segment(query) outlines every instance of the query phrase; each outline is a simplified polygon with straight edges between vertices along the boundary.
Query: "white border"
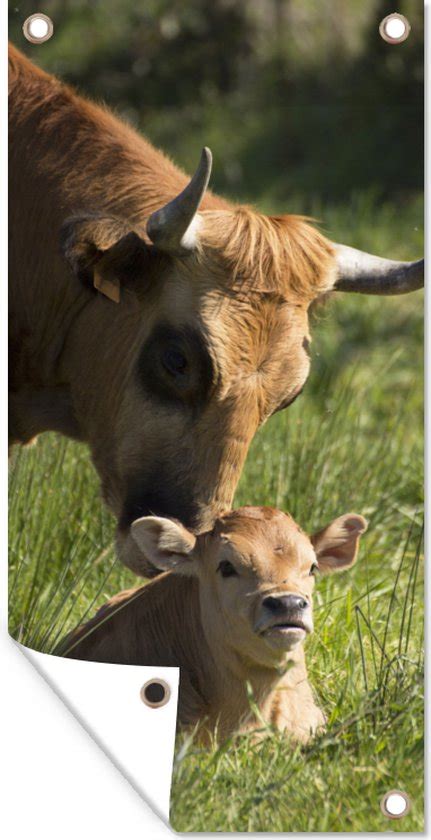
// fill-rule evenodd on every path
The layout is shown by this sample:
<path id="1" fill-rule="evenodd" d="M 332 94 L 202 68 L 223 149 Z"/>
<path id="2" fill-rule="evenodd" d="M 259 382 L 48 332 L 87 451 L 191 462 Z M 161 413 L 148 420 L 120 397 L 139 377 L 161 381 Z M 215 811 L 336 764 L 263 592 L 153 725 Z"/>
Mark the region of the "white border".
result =
<path id="1" fill-rule="evenodd" d="M 65 707 L 40 678 L 24 657 L 20 655 L 7 632 L 7 466 L 1 473 L 0 494 L 0 530 L 2 565 L 0 577 L 0 647 L 1 674 L 0 709 L 2 776 L 1 817 L 4 836 L 13 840 L 29 837 L 49 840 L 85 840 L 102 837 L 106 840 L 118 840 L 123 837 L 172 838 L 172 832 L 150 809 L 117 771 Z M 0 252 L 4 270 L 2 274 L 0 316 L 0 385 L 3 396 L 7 393 L 7 260 L 7 195 L 4 186 L 0 193 Z M 425 0 L 426 62 L 427 89 L 426 106 L 427 140 L 431 108 L 431 97 L 429 89 L 430 67 L 430 0 Z M 4 118 L 0 123 L 1 143 L 0 168 L 3 186 L 7 183 L 7 127 Z M 3 397 L 0 403 L 1 438 L 4 449 L 3 465 L 7 463 L 7 434 L 6 401 Z M 0 9 L 0 32 L 2 45 L 7 42 L 7 10 L 5 2 Z M 3 115 L 7 106 L 6 61 L 1 91 Z M 427 738 L 427 759 L 426 770 L 428 797 L 430 790 L 429 736 Z M 429 196 L 429 146 L 427 142 L 426 189 Z M 426 413 L 427 433 L 429 422 L 428 399 L 429 381 L 427 364 Z M 429 646 L 430 623 L 427 611 L 426 622 L 426 639 Z M 429 294 L 425 297 L 427 319 L 431 316 Z M 426 226 L 427 257 L 430 229 L 427 211 Z M 429 486 L 429 450 L 427 446 L 427 490 Z M 341 833 L 327 833 L 319 836 L 337 838 Z M 251 838 L 265 838 L 267 834 L 247 834 Z M 429 677 L 427 671 L 427 708 L 429 704 Z M 427 330 L 426 348 L 429 359 L 429 335 Z M 408 837 L 412 835 L 397 831 L 397 837 Z M 214 834 L 202 833 L 199 837 L 212 838 Z M 426 577 L 429 592 L 429 562 Z M 427 533 L 426 544 L 428 557 L 429 540 Z"/>

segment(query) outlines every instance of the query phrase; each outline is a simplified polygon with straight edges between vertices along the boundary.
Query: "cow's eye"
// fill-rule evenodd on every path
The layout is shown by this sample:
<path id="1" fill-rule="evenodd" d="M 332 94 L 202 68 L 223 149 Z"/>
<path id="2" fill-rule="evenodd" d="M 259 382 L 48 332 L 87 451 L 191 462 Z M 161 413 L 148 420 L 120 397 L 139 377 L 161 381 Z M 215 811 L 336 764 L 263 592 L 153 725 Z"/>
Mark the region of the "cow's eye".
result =
<path id="1" fill-rule="evenodd" d="M 217 569 L 221 574 L 223 578 L 229 578 L 227 577 L 237 576 L 238 574 L 236 570 L 232 564 L 228 561 L 221 561 Z"/>
<path id="2" fill-rule="evenodd" d="M 310 576 L 314 576 L 316 572 L 317 572 L 319 568 L 317 563 L 315 561 L 311 566 L 309 574 Z"/>
<path id="3" fill-rule="evenodd" d="M 161 360 L 165 369 L 170 375 L 175 377 L 183 375 L 187 371 L 188 363 L 186 357 L 180 350 L 172 347 L 165 350 L 162 355 Z"/>
<path id="4" fill-rule="evenodd" d="M 204 404 L 214 381 L 214 372 L 211 357 L 203 335 L 186 325 L 176 328 L 169 324 L 163 323 L 157 326 L 142 347 L 137 360 L 137 379 L 146 392 L 164 402 L 174 406 L 178 410 L 187 407 L 195 410 Z"/>

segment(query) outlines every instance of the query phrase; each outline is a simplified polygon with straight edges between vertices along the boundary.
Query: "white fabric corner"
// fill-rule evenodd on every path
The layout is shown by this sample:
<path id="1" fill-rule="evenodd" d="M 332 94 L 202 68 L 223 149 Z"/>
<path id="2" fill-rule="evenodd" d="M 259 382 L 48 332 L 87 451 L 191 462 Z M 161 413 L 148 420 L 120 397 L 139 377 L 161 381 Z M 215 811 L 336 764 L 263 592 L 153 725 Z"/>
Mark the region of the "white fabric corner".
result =
<path id="1" fill-rule="evenodd" d="M 178 703 L 179 668 L 120 665 L 91 662 L 63 658 L 37 652 L 17 643 L 22 652 L 45 679 L 111 760 L 148 803 L 158 816 L 169 824 L 169 810 Z M 170 687 L 171 695 L 167 704 L 159 708 L 150 708 L 141 700 L 140 691 L 145 682 L 158 678 L 164 680 Z"/>

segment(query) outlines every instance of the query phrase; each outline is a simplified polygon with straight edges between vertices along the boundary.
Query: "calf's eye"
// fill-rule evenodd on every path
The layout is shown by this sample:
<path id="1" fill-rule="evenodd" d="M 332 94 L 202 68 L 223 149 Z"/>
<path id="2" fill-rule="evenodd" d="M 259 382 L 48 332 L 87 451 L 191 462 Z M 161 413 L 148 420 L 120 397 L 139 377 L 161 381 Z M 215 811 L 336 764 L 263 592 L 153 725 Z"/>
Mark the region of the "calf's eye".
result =
<path id="1" fill-rule="evenodd" d="M 310 569 L 309 575 L 313 577 L 318 570 L 318 567 L 319 569 L 317 562 L 313 563 Z"/>
<path id="2" fill-rule="evenodd" d="M 217 569 L 221 574 L 223 578 L 229 578 L 227 577 L 237 576 L 238 574 L 236 570 L 232 564 L 228 561 L 221 561 Z"/>

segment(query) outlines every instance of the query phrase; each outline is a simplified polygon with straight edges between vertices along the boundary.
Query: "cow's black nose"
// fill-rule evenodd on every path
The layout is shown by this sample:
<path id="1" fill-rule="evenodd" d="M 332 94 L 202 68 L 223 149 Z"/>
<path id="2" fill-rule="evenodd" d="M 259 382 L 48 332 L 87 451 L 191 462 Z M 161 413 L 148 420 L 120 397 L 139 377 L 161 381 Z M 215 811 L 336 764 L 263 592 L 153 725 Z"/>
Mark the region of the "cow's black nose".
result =
<path id="1" fill-rule="evenodd" d="M 299 595 L 293 594 L 286 594 L 288 595 L 276 596 L 267 596 L 263 601 L 263 606 L 275 614 L 280 612 L 305 610 L 308 606 L 308 603 L 306 599 Z"/>

